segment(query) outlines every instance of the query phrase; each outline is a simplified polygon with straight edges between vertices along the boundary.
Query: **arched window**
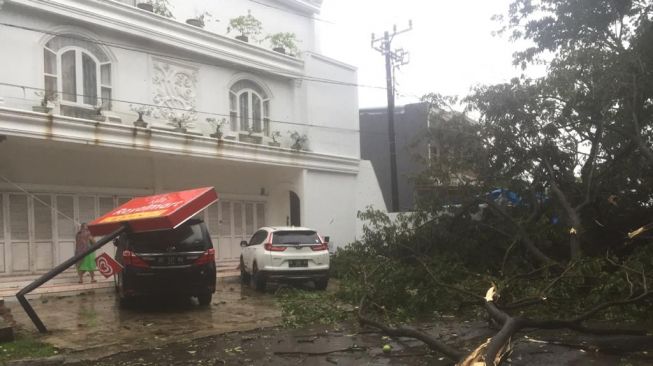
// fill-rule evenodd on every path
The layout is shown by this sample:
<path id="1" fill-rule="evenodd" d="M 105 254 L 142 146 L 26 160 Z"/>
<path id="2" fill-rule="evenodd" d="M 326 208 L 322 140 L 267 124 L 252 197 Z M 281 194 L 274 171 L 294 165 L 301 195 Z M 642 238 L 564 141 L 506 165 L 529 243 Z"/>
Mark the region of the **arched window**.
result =
<path id="1" fill-rule="evenodd" d="M 103 109 L 111 109 L 111 97 L 112 93 L 111 80 L 111 62 L 107 55 L 99 46 L 76 35 L 65 35 L 52 38 L 44 46 L 44 75 L 46 92 L 56 92 L 59 96 L 63 114 L 79 116 L 79 113 L 75 113 L 76 109 L 89 109 L 97 106 L 101 103 Z"/>
<path id="2" fill-rule="evenodd" d="M 230 122 L 232 131 L 247 131 L 251 128 L 255 132 L 262 133 L 269 137 L 270 132 L 269 119 L 269 97 L 259 85 L 249 80 L 241 80 L 233 84 L 230 90 Z"/>

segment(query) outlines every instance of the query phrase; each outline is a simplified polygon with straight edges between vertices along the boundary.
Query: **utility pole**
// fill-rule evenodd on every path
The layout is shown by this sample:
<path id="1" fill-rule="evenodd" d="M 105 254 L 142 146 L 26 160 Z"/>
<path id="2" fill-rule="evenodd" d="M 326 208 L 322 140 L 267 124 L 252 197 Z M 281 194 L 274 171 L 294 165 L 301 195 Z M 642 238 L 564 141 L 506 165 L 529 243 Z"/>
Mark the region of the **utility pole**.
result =
<path id="1" fill-rule="evenodd" d="M 387 105 L 390 158 L 391 192 L 391 205 L 392 212 L 399 212 L 399 199 L 397 177 L 396 143 L 394 123 L 395 95 L 394 87 L 395 83 L 394 76 L 394 71 L 401 66 L 405 65 L 409 62 L 408 53 L 402 49 L 392 50 L 391 44 L 395 36 L 412 30 L 412 21 L 409 21 L 409 27 L 399 32 L 394 24 L 392 33 L 385 31 L 383 36 L 378 38 L 372 32 L 371 39 L 371 47 L 385 56 L 386 70 L 387 94 Z"/>

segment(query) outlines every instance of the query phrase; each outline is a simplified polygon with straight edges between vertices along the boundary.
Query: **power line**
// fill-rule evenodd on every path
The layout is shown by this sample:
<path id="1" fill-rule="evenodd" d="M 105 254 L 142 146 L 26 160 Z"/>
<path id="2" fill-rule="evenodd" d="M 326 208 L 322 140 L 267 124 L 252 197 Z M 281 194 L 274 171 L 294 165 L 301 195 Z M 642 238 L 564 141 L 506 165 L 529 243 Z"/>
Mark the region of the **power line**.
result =
<path id="1" fill-rule="evenodd" d="M 272 119 L 267 119 L 271 122 L 293 125 L 308 127 L 313 127 L 325 129 L 340 130 L 350 132 L 359 132 L 359 130 L 340 127 L 334 127 L 315 124 L 310 124 Z M 147 103 L 132 101 L 121 99 L 110 98 L 109 101 L 114 102 L 123 103 L 156 108 L 160 109 L 187 112 L 191 111 L 189 109 L 174 107 L 163 106 Z M 46 89 L 24 85 L 2 82 L 0 80 L 0 85 L 5 86 L 41 91 L 46 91 Z M 214 112 L 210 112 L 197 110 L 192 110 L 198 114 L 212 116 L 226 117 L 230 118 L 231 114 L 226 114 Z M 84 94 L 68 93 L 63 93 L 63 94 L 72 96 L 81 97 L 85 96 Z M 14 97 L 6 97 L 10 98 L 34 101 L 37 99 L 20 98 Z M 249 121 L 253 121 L 253 118 L 248 118 Z"/>
<path id="2" fill-rule="evenodd" d="M 153 52 L 148 52 L 141 49 L 120 43 L 95 40 L 66 33 L 51 31 L 8 23 L 0 22 L 0 25 L 49 35 L 101 45 L 107 47 L 113 47 L 134 52 L 146 54 L 179 61 L 189 62 L 206 66 L 215 67 L 215 65 L 194 59 Z M 262 71 L 281 73 L 292 79 L 346 86 L 366 88 L 381 89 L 385 90 L 387 87 L 360 84 L 310 76 L 288 75 L 283 70 L 273 69 L 269 68 Z M 240 59 L 246 61 L 242 56 Z M 232 57 L 238 57 L 234 55 Z"/>
<path id="3" fill-rule="evenodd" d="M 396 79 L 394 73 L 399 67 L 408 63 L 408 52 L 402 49 L 392 49 L 392 42 L 395 36 L 412 30 L 412 21 L 409 21 L 409 27 L 398 32 L 395 24 L 393 27 L 392 33 L 385 31 L 382 37 L 376 38 L 373 32 L 371 36 L 371 47 L 382 54 L 385 59 L 386 78 L 387 88 L 388 111 L 387 115 L 388 121 L 388 130 L 390 157 L 391 198 L 391 206 L 393 212 L 399 212 L 399 200 L 397 170 L 396 147 L 395 129 L 394 125 L 395 93 L 395 87 Z"/>

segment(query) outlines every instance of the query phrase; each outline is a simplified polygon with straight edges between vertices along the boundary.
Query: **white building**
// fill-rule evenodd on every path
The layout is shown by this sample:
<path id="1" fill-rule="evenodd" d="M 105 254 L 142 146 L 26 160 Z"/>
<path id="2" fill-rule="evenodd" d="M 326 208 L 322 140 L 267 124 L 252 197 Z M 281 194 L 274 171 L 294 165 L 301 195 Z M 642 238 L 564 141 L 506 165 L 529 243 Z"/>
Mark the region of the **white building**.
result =
<path id="1" fill-rule="evenodd" d="M 240 242 L 261 226 L 294 224 L 314 227 L 340 246 L 352 241 L 360 230 L 355 213 L 369 205 L 384 206 L 370 162 L 360 160 L 356 69 L 317 53 L 313 15 L 320 11 L 320 0 L 221 0 L 207 10 L 220 20 L 202 29 L 137 8 L 132 0 L 0 0 L 0 279 L 41 273 L 72 256 L 77 222 L 87 222 L 134 196 L 205 186 L 215 186 L 221 200 L 203 214 L 214 239 L 219 260 L 238 259 Z M 224 32 L 229 19 L 248 12 L 262 21 L 264 33 L 293 32 L 301 40 L 299 58 L 273 52 L 267 43 L 242 42 Z M 58 98 L 49 112 L 38 112 L 42 90 L 57 92 Z M 151 106 L 152 116 L 145 116 L 146 128 L 133 126 L 138 115 L 131 109 L 138 104 Z M 192 123 L 187 132 L 174 132 L 169 120 L 185 115 Z M 205 118 L 226 119 L 223 140 L 209 136 L 216 131 Z M 307 137 L 307 150 L 292 149 L 291 131 Z M 270 143 L 273 131 L 281 132 L 280 147 Z"/>

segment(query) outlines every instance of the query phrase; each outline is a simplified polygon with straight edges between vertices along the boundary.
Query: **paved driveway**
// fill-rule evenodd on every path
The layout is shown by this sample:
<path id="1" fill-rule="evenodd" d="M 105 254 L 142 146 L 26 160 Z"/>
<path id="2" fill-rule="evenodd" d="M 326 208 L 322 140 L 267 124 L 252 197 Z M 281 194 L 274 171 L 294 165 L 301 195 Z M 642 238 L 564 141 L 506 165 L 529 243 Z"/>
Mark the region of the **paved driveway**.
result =
<path id="1" fill-rule="evenodd" d="M 95 358 L 122 351 L 155 347 L 173 342 L 235 331 L 251 330 L 257 328 L 278 325 L 280 320 L 280 312 L 275 305 L 274 297 L 269 294 L 260 294 L 246 287 L 242 288 L 237 279 L 227 279 L 218 281 L 218 288 L 209 307 L 200 307 L 196 302 L 185 299 L 148 299 L 130 309 L 120 309 L 112 291 L 99 291 L 64 297 L 47 297 L 31 300 L 32 305 L 50 332 L 42 338 L 55 346 L 72 352 L 71 358 Z M 30 332 L 36 332 L 35 327 L 16 301 L 7 303 L 20 329 Z"/>

